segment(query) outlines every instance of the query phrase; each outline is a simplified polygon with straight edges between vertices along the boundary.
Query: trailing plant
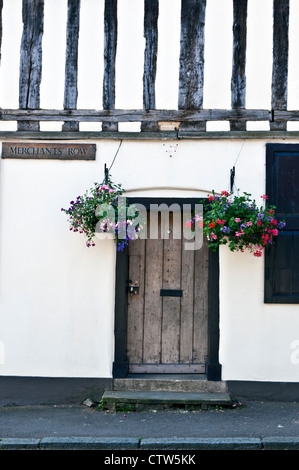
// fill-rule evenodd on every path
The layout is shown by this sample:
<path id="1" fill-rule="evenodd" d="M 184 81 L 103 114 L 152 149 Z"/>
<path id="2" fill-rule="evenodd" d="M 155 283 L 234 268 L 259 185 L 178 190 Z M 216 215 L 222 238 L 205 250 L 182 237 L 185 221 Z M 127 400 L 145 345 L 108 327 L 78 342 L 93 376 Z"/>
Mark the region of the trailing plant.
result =
<path id="1" fill-rule="evenodd" d="M 222 191 L 220 196 L 215 195 L 214 190 L 208 198 L 208 203 L 204 209 L 204 213 L 202 225 L 208 240 L 208 246 L 215 250 L 221 245 L 227 245 L 231 251 L 243 251 L 248 248 L 256 257 L 260 257 L 264 248 L 272 244 L 278 235 L 280 229 L 285 226 L 285 222 L 279 222 L 275 217 L 275 206 L 263 207 L 258 207 L 255 201 L 251 199 L 251 194 L 244 192 L 242 196 L 234 196 L 229 194 L 228 191 Z M 269 197 L 264 195 L 260 197 L 266 201 Z"/>
<path id="2" fill-rule="evenodd" d="M 128 205 L 123 195 L 124 191 L 121 185 L 113 183 L 108 175 L 104 184 L 94 183 L 94 186 L 82 196 L 78 196 L 75 200 L 70 201 L 70 207 L 67 209 L 60 209 L 67 214 L 71 232 L 78 232 L 86 237 L 86 247 L 95 246 L 95 239 L 98 234 L 112 234 L 116 244 L 118 251 L 122 251 L 129 241 L 137 239 L 140 231 L 142 230 L 142 218 L 134 205 Z"/>

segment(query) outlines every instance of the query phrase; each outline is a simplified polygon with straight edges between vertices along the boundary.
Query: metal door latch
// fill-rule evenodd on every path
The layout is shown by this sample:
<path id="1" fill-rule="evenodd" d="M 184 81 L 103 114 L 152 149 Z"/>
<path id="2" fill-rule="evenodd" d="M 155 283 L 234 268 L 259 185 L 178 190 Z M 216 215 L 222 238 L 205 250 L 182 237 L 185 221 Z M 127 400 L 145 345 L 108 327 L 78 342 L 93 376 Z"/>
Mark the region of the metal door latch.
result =
<path id="1" fill-rule="evenodd" d="M 136 280 L 134 285 L 130 279 L 129 284 L 129 286 L 128 291 L 130 295 L 139 295 L 139 289 L 138 280 L 137 282 Z"/>

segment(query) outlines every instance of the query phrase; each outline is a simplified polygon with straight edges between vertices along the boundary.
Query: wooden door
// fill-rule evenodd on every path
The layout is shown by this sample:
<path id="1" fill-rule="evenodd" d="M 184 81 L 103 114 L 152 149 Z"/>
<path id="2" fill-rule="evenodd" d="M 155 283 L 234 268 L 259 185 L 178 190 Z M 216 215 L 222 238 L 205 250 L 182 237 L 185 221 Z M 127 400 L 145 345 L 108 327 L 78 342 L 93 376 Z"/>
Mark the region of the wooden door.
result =
<path id="1" fill-rule="evenodd" d="M 127 353 L 130 373 L 204 373 L 207 354 L 208 255 L 206 243 L 200 250 L 190 251 L 184 249 L 186 240 L 173 238 L 175 217 L 170 214 L 169 233 L 169 239 L 160 236 L 157 240 L 149 238 L 132 242 L 129 248 L 129 276 L 133 293 L 128 295 Z"/>

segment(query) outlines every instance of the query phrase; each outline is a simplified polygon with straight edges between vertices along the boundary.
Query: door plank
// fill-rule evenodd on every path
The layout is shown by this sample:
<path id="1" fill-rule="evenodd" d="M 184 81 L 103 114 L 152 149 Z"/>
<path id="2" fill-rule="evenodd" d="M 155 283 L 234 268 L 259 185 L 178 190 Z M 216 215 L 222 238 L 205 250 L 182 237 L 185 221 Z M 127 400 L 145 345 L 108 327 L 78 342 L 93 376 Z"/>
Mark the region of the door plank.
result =
<path id="1" fill-rule="evenodd" d="M 128 295 L 128 325 L 127 329 L 128 345 L 127 353 L 129 362 L 137 363 L 141 363 L 143 359 L 143 330 L 144 288 L 145 251 L 145 239 L 139 239 L 133 242 L 135 243 L 129 245 L 129 280 L 131 280 L 134 285 L 139 285 L 139 295 Z"/>
<path id="2" fill-rule="evenodd" d="M 179 347 L 180 325 L 180 297 L 163 297 L 162 335 L 162 363 L 174 363 L 179 362 Z M 176 228 L 174 225 L 174 218 L 170 212 L 169 217 L 169 227 L 171 233 L 164 233 L 163 268 L 163 289 L 180 289 L 181 287 L 180 277 L 181 267 L 181 239 L 174 239 L 173 234 Z M 168 235 L 168 239 L 166 239 L 166 235 Z"/>
<path id="3" fill-rule="evenodd" d="M 193 350 L 193 318 L 194 310 L 193 312 L 194 280 L 194 256 L 195 252 L 191 250 L 184 250 L 184 241 L 182 244 L 182 265 L 181 274 L 182 278 L 181 282 L 182 286 L 183 296 L 181 300 L 180 338 L 180 363 L 187 363 L 192 362 Z"/>
<path id="4" fill-rule="evenodd" d="M 193 343 L 193 363 L 206 362 L 207 350 L 207 325 L 208 313 L 207 309 L 208 305 L 207 301 L 208 295 L 208 251 L 207 244 L 204 242 L 201 249 L 195 251 L 195 269 L 194 284 L 195 288 L 194 293 L 194 320 Z"/>
<path id="5" fill-rule="evenodd" d="M 144 344 L 143 363 L 159 363 L 161 359 L 161 333 L 162 311 L 162 298 L 160 295 L 160 290 L 162 283 L 162 278 L 163 260 L 161 254 L 163 250 L 163 239 L 147 239 L 146 243 L 145 272 L 145 288 L 144 311 Z"/>

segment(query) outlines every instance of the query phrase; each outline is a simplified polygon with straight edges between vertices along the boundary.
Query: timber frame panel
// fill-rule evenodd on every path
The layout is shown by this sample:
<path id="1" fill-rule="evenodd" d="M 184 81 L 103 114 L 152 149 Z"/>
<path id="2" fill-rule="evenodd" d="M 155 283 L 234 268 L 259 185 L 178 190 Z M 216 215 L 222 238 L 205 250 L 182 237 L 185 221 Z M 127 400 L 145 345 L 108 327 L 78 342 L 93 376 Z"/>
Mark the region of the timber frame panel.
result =
<path id="1" fill-rule="evenodd" d="M 144 139 L 177 138 L 281 138 L 298 137 L 299 132 L 287 132 L 287 121 L 299 121 L 299 110 L 287 110 L 289 31 L 289 0 L 273 0 L 273 40 L 271 109 L 246 109 L 245 103 L 246 89 L 247 0 L 232 0 L 233 10 L 232 30 L 233 34 L 231 86 L 231 109 L 203 109 L 205 50 L 205 30 L 206 6 L 209 0 L 181 0 L 179 76 L 177 109 L 170 110 L 156 109 L 155 91 L 158 45 L 158 32 L 159 0 L 144 0 L 144 22 L 143 26 L 145 42 L 143 72 L 143 109 L 115 109 L 115 68 L 118 40 L 118 0 L 105 0 L 103 24 L 104 44 L 103 96 L 102 109 L 77 109 L 78 79 L 78 48 L 80 28 L 80 0 L 68 0 L 68 9 L 66 29 L 66 41 L 64 99 L 63 110 L 40 109 L 40 90 L 43 55 L 42 44 L 44 17 L 44 0 L 22 0 L 23 30 L 20 54 L 19 109 L 0 109 L 0 121 L 10 121 L 17 122 L 18 132 L 0 132 L 0 138 L 76 139 L 81 138 L 140 138 Z M 210 121 L 228 121 L 231 129 L 227 132 L 206 132 L 206 124 Z M 117 133 L 119 122 L 140 122 L 140 132 Z M 246 121 L 268 121 L 270 131 L 246 131 Z M 39 131 L 40 121 L 61 121 L 62 127 L 60 132 Z M 81 122 L 102 122 L 102 130 L 98 132 L 80 132 L 79 127 Z M 2 38 L 2 18 L 3 0 L 0 0 L 0 55 Z M 171 132 L 162 125 L 166 123 L 171 126 Z"/>

